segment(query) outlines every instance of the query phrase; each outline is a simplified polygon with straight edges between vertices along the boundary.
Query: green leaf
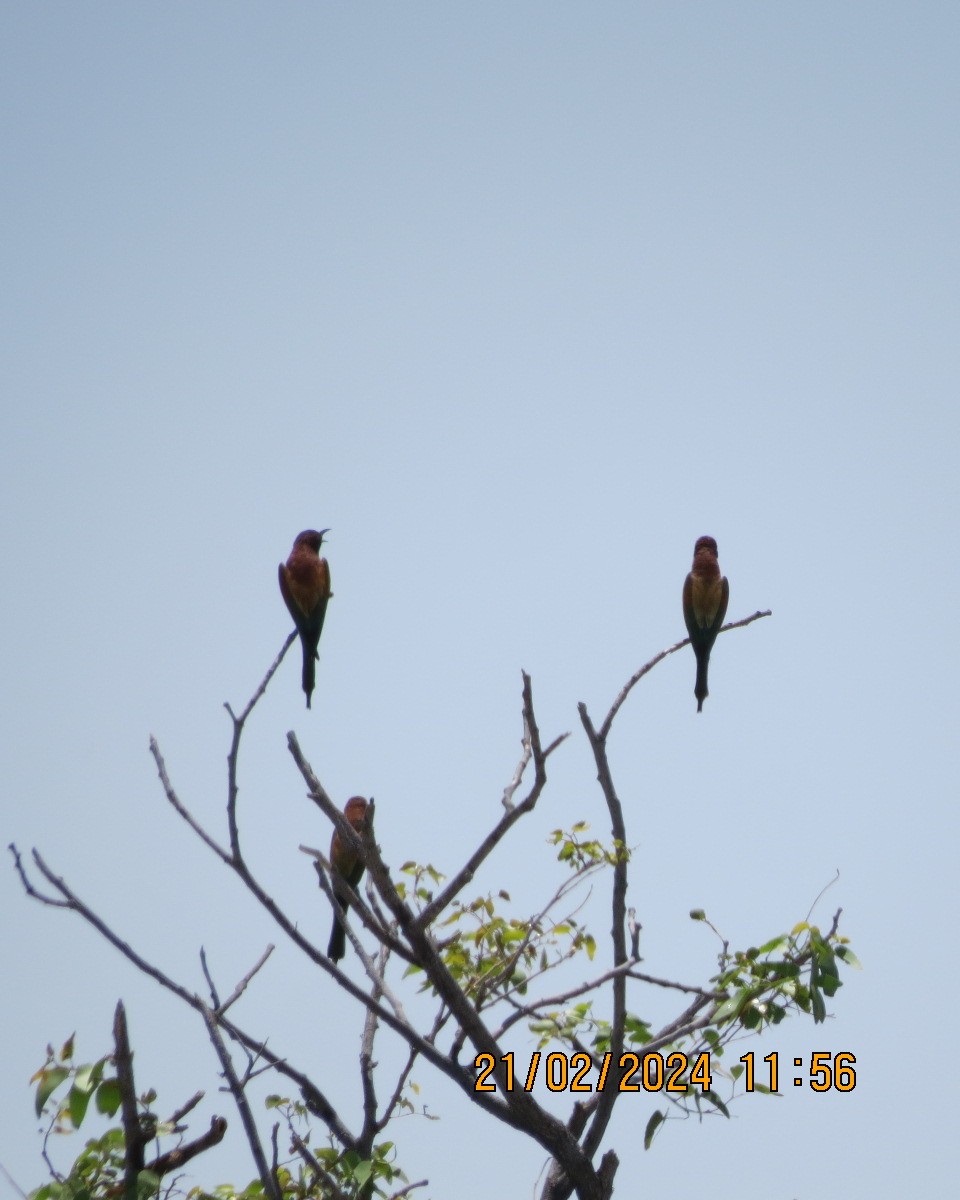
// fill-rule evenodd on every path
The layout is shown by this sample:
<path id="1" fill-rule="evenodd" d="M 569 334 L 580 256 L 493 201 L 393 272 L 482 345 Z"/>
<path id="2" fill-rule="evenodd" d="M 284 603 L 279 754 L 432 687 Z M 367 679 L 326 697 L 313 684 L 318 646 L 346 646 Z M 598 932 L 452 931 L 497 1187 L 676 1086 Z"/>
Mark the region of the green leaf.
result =
<path id="1" fill-rule="evenodd" d="M 74 1080 L 74 1086 L 82 1090 L 91 1091 L 94 1081 L 94 1071 L 99 1064 L 86 1064 L 76 1070 Z"/>
<path id="2" fill-rule="evenodd" d="M 102 1114 L 112 1117 L 119 1110 L 121 1103 L 121 1093 L 119 1083 L 114 1077 L 103 1081 L 96 1089 L 95 1098 L 97 1110 Z"/>
<path id="3" fill-rule="evenodd" d="M 373 1163 L 368 1160 L 358 1163 L 352 1172 L 353 1177 L 361 1186 L 369 1180 L 373 1170 Z"/>
<path id="4" fill-rule="evenodd" d="M 745 1006 L 740 1016 L 740 1021 L 742 1026 L 747 1029 L 755 1029 L 759 1027 L 762 1021 L 762 1012 L 753 1004 Z"/>
<path id="5" fill-rule="evenodd" d="M 92 1093 L 91 1088 L 84 1088 L 75 1084 L 70 1090 L 68 1102 L 71 1121 L 75 1128 L 79 1129 L 86 1113 Z"/>
<path id="6" fill-rule="evenodd" d="M 140 1200 L 146 1200 L 150 1197 L 156 1196 L 160 1185 L 160 1176 L 149 1170 L 141 1170 L 137 1176 L 136 1187 L 137 1194 Z"/>
<path id="7" fill-rule="evenodd" d="M 716 1109 L 729 1119 L 730 1115 L 726 1105 L 714 1091 L 711 1090 L 703 1093 L 704 1099 L 708 1100 Z"/>
<path id="8" fill-rule="evenodd" d="M 56 1067 L 43 1070 L 41 1074 L 35 1097 L 35 1113 L 39 1118 L 47 1101 L 55 1090 L 69 1076 L 69 1072 L 66 1068 Z"/>
<path id="9" fill-rule="evenodd" d="M 836 954 L 843 960 L 845 964 L 855 969 L 862 970 L 863 968 L 862 964 L 853 951 L 847 946 L 842 945 L 837 947 Z"/>
<path id="10" fill-rule="evenodd" d="M 657 1130 L 665 1119 L 665 1114 L 659 1110 L 655 1110 L 649 1119 L 646 1126 L 644 1136 L 644 1149 L 649 1150 Z"/>
<path id="11" fill-rule="evenodd" d="M 728 1020 L 735 1016 L 741 1007 L 744 997 L 743 992 L 737 992 L 735 995 L 730 997 L 719 1006 L 713 1016 L 713 1020 L 718 1023 Z"/>
<path id="12" fill-rule="evenodd" d="M 836 992 L 843 984 L 837 975 L 822 973 L 820 982 L 823 992 L 829 997 L 834 996 Z"/>

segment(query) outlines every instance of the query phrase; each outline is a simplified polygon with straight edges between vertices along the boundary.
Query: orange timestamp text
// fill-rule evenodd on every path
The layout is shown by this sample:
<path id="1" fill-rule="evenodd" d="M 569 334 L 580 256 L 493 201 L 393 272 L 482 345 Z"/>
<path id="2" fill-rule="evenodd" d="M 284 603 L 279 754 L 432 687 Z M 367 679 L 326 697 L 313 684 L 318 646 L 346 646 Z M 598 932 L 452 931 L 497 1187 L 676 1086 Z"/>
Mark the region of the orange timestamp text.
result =
<path id="1" fill-rule="evenodd" d="M 480 1092 L 513 1091 L 517 1086 L 530 1093 L 540 1077 L 550 1091 L 591 1092 L 604 1090 L 610 1078 L 611 1086 L 622 1092 L 661 1092 L 684 1094 L 698 1087 L 704 1093 L 710 1091 L 712 1076 L 709 1051 L 702 1051 L 693 1056 L 677 1051 L 663 1055 L 658 1052 L 621 1054 L 612 1075 L 613 1055 L 609 1051 L 596 1060 L 584 1052 L 573 1053 L 533 1051 L 522 1081 L 515 1071 L 515 1055 L 511 1052 L 497 1058 L 489 1053 L 478 1054 L 473 1062 L 478 1073 L 473 1090 Z M 806 1076 L 798 1075 L 792 1081 L 795 1087 L 806 1085 L 816 1092 L 830 1091 L 849 1092 L 856 1086 L 855 1056 L 848 1052 L 832 1053 L 819 1051 L 812 1054 Z M 779 1056 L 775 1052 L 764 1057 L 766 1083 L 755 1069 L 753 1053 L 740 1057 L 744 1067 L 734 1068 L 734 1076 L 742 1075 L 745 1091 L 778 1092 Z M 794 1068 L 807 1068 L 802 1059 L 793 1058 Z M 596 1068 L 597 1078 L 594 1084 L 591 1074 Z"/>

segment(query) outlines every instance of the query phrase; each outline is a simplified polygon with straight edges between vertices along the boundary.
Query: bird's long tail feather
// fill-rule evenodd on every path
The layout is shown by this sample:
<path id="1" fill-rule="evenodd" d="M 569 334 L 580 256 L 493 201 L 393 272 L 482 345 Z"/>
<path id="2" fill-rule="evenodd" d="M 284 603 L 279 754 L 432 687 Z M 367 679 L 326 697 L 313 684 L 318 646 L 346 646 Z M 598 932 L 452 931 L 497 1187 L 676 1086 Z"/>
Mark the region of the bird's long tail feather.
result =
<path id="1" fill-rule="evenodd" d="M 306 708 L 311 708 L 311 695 L 315 688 L 315 667 L 317 656 L 316 650 L 304 643 L 303 650 L 302 687 L 306 695 Z"/>
<path id="2" fill-rule="evenodd" d="M 697 669 L 694 693 L 698 703 L 697 712 L 701 712 L 704 699 L 709 695 L 707 682 L 710 653 L 708 649 L 704 652 L 697 652 Z"/>
<path id="3" fill-rule="evenodd" d="M 345 956 L 345 930 L 338 916 L 334 915 L 334 919 L 327 951 L 327 955 L 334 963 L 339 961 Z"/>

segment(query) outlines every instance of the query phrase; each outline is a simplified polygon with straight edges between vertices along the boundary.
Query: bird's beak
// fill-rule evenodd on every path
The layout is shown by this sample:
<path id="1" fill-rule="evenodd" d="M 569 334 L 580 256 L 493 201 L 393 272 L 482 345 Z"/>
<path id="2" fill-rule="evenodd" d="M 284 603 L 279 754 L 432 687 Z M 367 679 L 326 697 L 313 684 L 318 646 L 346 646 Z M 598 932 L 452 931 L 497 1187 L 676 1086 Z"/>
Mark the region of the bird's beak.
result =
<path id="1" fill-rule="evenodd" d="M 330 529 L 324 529 L 320 531 L 319 532 L 321 539 L 329 532 L 330 532 Z"/>

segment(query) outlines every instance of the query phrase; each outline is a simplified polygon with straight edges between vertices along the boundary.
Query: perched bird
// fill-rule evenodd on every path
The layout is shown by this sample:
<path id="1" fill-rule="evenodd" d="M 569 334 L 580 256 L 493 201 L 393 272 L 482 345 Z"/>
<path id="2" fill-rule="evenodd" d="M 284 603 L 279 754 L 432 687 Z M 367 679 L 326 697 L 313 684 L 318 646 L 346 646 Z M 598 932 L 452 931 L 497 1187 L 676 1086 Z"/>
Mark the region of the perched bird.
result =
<path id="1" fill-rule="evenodd" d="M 323 625 L 328 601 L 331 595 L 329 568 L 326 559 L 319 556 L 324 534 L 329 530 L 306 530 L 297 535 L 286 564 L 280 563 L 278 571 L 280 589 L 287 607 L 295 623 L 302 645 L 303 659 L 302 686 L 306 696 L 306 707 L 311 708 L 311 696 L 315 686 L 315 662 L 318 658 L 317 648 Z"/>
<path id="2" fill-rule="evenodd" d="M 717 544 L 714 538 L 704 535 L 696 540 L 692 567 L 684 582 L 682 597 L 684 619 L 697 662 L 697 671 L 694 693 L 698 703 L 698 714 L 702 709 L 703 700 L 708 696 L 707 678 L 710 653 L 724 620 L 728 605 L 729 589 L 727 578 L 721 576 L 718 560 Z"/>
<path id="3" fill-rule="evenodd" d="M 337 884 L 341 880 L 355 890 L 364 873 L 364 865 L 359 856 L 346 846 L 335 829 L 331 838 L 330 855 L 333 888 L 337 906 L 342 914 L 350 903 Z M 368 807 L 368 801 L 359 795 L 349 799 L 344 809 L 344 815 L 352 827 L 359 832 L 365 820 Z M 335 912 L 327 954 L 332 961 L 337 962 L 345 955 L 345 931 L 338 916 Z"/>

